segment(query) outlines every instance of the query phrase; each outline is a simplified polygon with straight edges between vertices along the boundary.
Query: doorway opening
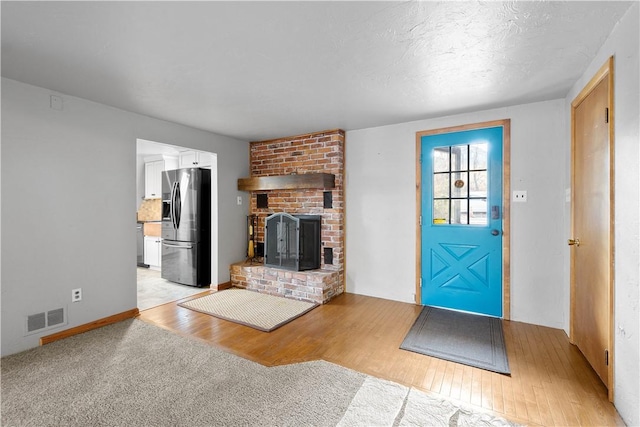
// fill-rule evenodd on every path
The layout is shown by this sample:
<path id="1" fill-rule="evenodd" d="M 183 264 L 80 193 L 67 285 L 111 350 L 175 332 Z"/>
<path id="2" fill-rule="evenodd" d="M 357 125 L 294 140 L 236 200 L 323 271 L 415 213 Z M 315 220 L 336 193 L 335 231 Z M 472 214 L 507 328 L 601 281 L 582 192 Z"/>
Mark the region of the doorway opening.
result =
<path id="1" fill-rule="evenodd" d="M 210 218 L 210 249 L 211 281 L 217 283 L 218 273 L 217 255 L 218 237 L 217 221 L 218 215 L 217 180 L 217 155 L 213 153 L 141 139 L 136 140 L 136 178 L 137 248 L 137 305 L 140 311 L 207 291 L 208 286 L 196 287 L 172 282 L 161 277 L 162 263 L 162 220 L 166 215 L 166 202 L 162 192 L 162 181 L 163 171 L 190 168 L 201 168 L 211 170 Z"/>

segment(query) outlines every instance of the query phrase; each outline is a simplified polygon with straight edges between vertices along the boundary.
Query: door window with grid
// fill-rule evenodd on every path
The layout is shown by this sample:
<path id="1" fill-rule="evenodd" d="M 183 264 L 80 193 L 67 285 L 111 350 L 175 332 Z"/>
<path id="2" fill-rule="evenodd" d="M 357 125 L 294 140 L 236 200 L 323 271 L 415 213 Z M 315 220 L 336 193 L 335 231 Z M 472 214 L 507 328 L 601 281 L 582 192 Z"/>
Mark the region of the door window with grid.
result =
<path id="1" fill-rule="evenodd" d="M 487 225 L 487 219 L 488 159 L 488 146 L 486 142 L 469 144 L 435 147 L 432 152 L 433 158 L 433 216 L 432 220 L 434 224 L 479 225 Z"/>

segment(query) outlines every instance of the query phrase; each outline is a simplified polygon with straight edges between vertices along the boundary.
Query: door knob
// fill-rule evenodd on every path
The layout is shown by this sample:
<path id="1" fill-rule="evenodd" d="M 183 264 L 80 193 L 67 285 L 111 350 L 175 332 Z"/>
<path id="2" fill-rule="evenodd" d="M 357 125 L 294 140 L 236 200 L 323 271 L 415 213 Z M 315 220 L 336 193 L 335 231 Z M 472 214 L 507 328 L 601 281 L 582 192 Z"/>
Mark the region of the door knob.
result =
<path id="1" fill-rule="evenodd" d="M 491 232 L 492 235 L 495 236 L 496 236 L 500 235 L 500 231 L 496 229 L 492 229 Z"/>
<path id="2" fill-rule="evenodd" d="M 580 240 L 578 239 L 568 239 L 568 245 L 573 246 L 580 246 Z"/>

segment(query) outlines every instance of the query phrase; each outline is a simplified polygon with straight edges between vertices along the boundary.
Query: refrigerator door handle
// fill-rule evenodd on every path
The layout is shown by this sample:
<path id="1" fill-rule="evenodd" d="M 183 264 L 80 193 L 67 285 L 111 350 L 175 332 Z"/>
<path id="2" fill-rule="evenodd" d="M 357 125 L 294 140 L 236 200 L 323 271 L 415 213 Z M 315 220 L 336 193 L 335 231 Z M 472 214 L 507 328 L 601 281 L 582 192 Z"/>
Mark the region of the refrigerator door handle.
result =
<path id="1" fill-rule="evenodd" d="M 173 211 L 174 195 L 175 183 L 172 183 L 171 185 L 170 198 L 169 197 L 170 209 L 169 216 L 171 220 L 172 225 L 175 229 L 175 226 L 173 216 Z"/>
<path id="2" fill-rule="evenodd" d="M 193 245 L 189 244 L 175 244 L 167 243 L 163 241 L 163 246 L 174 248 L 183 249 L 192 249 L 193 247 Z"/>
<path id="3" fill-rule="evenodd" d="M 176 181 L 175 201 L 176 199 L 175 208 L 176 206 L 175 210 L 176 216 L 175 214 L 176 221 L 175 219 L 176 225 L 175 224 L 176 229 L 178 229 L 180 225 L 181 213 L 182 208 L 181 204 L 181 200 L 180 183 Z"/>
<path id="4" fill-rule="evenodd" d="M 171 194 L 171 219 L 173 228 L 175 229 L 177 228 L 176 221 L 176 206 L 175 208 L 176 202 L 175 198 L 177 182 L 172 183 Z"/>

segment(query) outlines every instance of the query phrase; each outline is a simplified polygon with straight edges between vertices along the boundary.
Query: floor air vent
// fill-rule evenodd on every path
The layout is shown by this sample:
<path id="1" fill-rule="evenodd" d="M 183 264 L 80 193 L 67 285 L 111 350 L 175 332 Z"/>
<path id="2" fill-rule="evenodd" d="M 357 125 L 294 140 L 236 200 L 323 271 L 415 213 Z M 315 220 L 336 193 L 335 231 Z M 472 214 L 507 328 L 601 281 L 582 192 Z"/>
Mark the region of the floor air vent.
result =
<path id="1" fill-rule="evenodd" d="M 26 335 L 54 328 L 58 326 L 66 324 L 66 310 L 63 308 L 56 308 L 48 311 L 26 316 Z"/>

